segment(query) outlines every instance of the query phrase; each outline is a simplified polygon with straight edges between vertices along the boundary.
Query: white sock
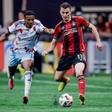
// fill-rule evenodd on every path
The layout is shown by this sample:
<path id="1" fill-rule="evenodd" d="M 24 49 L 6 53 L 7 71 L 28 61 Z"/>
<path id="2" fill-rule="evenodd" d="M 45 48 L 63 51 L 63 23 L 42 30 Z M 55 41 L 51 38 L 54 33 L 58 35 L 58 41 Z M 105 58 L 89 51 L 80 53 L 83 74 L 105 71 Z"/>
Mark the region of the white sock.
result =
<path id="1" fill-rule="evenodd" d="M 25 74 L 25 83 L 24 96 L 29 96 L 29 94 L 31 86 L 32 80 L 32 76 L 31 71 L 26 71 Z"/>

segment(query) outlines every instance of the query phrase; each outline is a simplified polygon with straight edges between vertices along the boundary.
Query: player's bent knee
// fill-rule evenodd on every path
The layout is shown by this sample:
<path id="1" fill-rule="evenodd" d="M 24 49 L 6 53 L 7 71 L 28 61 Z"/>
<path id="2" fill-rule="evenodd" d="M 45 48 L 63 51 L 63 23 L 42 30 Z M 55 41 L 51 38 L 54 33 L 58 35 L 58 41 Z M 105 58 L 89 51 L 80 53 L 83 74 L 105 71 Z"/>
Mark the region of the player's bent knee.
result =
<path id="1" fill-rule="evenodd" d="M 28 81 L 32 81 L 32 75 L 31 71 L 26 71 L 25 74 L 25 79 Z"/>

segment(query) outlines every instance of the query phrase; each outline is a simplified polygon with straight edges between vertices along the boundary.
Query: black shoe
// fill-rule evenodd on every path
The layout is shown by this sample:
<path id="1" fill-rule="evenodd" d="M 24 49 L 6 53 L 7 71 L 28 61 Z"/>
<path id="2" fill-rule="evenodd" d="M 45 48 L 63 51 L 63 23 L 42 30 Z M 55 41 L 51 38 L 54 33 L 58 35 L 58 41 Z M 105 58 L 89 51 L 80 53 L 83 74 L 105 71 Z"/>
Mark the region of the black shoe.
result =
<path id="1" fill-rule="evenodd" d="M 85 104 L 85 97 L 83 95 L 79 95 L 79 99 L 82 106 L 83 105 Z"/>
<path id="2" fill-rule="evenodd" d="M 25 96 L 23 98 L 23 104 L 27 104 L 28 102 L 28 98 L 29 97 Z"/>

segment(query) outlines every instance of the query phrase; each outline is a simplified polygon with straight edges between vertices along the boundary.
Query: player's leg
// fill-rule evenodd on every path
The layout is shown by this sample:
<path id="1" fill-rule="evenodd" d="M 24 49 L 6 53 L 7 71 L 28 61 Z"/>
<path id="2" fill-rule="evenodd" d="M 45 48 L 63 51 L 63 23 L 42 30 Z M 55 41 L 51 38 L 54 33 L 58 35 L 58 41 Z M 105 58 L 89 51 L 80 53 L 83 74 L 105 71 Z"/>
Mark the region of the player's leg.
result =
<path id="1" fill-rule="evenodd" d="M 8 62 L 8 79 L 9 77 L 8 85 L 10 89 L 13 89 L 14 87 L 14 77 L 18 63 L 19 63 L 19 61 L 16 57 L 16 53 L 12 50 L 9 51 L 9 55 L 8 59 L 9 57 Z"/>
<path id="2" fill-rule="evenodd" d="M 27 104 L 29 96 L 30 88 L 31 88 L 32 78 L 32 74 L 31 70 L 33 63 L 33 61 L 29 59 L 30 60 L 26 60 L 22 62 L 22 66 L 24 67 L 25 71 L 25 83 L 24 92 L 23 103 L 26 104 Z"/>
<path id="3" fill-rule="evenodd" d="M 66 85 L 70 80 L 69 78 L 64 76 L 64 75 L 69 68 L 71 67 L 72 61 L 71 57 L 69 56 L 63 56 L 65 57 L 61 57 L 56 71 L 55 74 L 54 78 L 56 81 L 60 81 L 60 83 L 58 87 L 58 91 L 62 91 Z"/>
<path id="4" fill-rule="evenodd" d="M 8 79 L 9 77 L 8 85 L 10 89 L 13 89 L 14 87 L 14 75 L 16 71 L 17 66 L 12 66 L 14 67 L 8 67 Z"/>
<path id="5" fill-rule="evenodd" d="M 70 67 L 72 63 L 71 62 L 71 57 L 67 56 L 62 57 L 60 58 L 58 66 L 55 73 L 54 78 L 56 81 L 60 82 L 58 87 L 58 91 L 60 92 L 63 91 L 63 90 L 67 84 L 70 80 L 70 78 L 69 77 L 65 77 L 65 74 L 66 72 Z M 54 104 L 58 104 L 57 103 L 58 99 L 57 101 L 58 96 L 57 98 L 56 96 Z"/>
<path id="6" fill-rule="evenodd" d="M 78 80 L 78 84 L 79 94 L 79 98 L 81 102 L 82 105 L 84 105 L 85 101 L 84 103 L 85 99 L 85 96 L 84 98 L 85 92 L 86 85 L 85 87 L 86 84 L 84 74 L 85 64 L 82 62 L 80 62 L 76 64 L 75 67 L 76 76 Z"/>
<path id="7" fill-rule="evenodd" d="M 60 83 L 58 87 L 58 90 L 59 92 L 64 90 L 62 89 L 64 89 L 66 85 L 70 80 L 69 78 L 64 76 L 64 73 L 65 75 L 66 71 L 56 71 L 55 74 L 54 78 L 55 80 L 60 82 Z"/>
<path id="8" fill-rule="evenodd" d="M 86 83 L 84 73 L 86 66 L 86 60 L 85 55 L 86 54 L 83 53 L 75 55 L 74 62 L 74 67 L 77 79 L 78 79 L 78 84 L 79 94 L 79 98 L 82 105 L 84 105 L 85 101 L 85 96 L 84 98 L 85 93 Z"/>

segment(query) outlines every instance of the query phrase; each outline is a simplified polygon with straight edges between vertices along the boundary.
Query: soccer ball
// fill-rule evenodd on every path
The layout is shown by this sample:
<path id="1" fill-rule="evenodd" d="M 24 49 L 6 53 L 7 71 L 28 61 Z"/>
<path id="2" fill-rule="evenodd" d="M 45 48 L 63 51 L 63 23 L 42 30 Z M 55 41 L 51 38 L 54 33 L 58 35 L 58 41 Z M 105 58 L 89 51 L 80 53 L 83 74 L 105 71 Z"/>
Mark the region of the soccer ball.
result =
<path id="1" fill-rule="evenodd" d="M 73 98 L 70 94 L 66 93 L 62 94 L 59 98 L 59 105 L 63 107 L 70 107 L 71 106 L 73 102 Z"/>

